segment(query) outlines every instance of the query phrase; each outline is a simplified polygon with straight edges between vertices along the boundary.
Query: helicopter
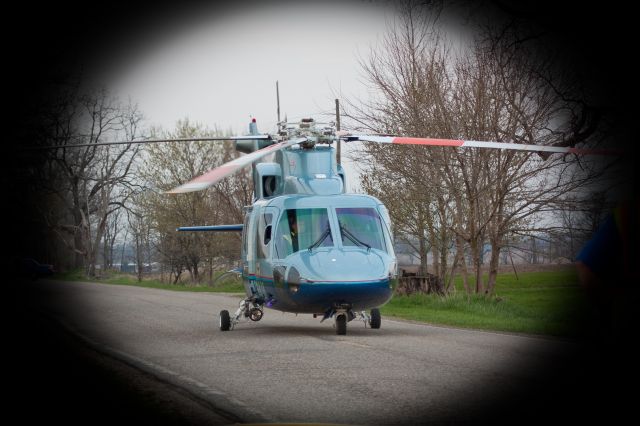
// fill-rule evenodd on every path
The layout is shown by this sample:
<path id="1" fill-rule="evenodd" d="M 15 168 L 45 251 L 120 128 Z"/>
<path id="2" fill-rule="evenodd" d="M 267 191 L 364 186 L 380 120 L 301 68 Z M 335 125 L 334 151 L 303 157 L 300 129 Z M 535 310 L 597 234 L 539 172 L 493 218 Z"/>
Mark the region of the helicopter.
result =
<path id="1" fill-rule="evenodd" d="M 334 141 L 355 141 L 415 145 L 488 148 L 538 152 L 547 155 L 558 153 L 592 154 L 597 152 L 570 147 L 532 145 L 511 143 L 355 134 L 336 130 L 335 123 L 319 123 L 310 117 L 295 123 L 279 122 L 277 134 L 261 134 L 254 118 L 249 125 L 249 135 L 226 138 L 235 140 L 236 149 L 246 154 L 166 192 L 176 194 L 202 190 L 251 164 L 254 187 L 254 201 L 244 209 L 244 224 L 178 227 L 176 231 L 242 232 L 241 267 L 234 271 L 242 277 L 246 295 L 232 316 L 227 309 L 219 312 L 219 330 L 230 331 L 242 320 L 261 321 L 265 308 L 300 314 L 312 314 L 322 320 L 333 319 L 336 334 L 345 335 L 349 321 L 360 319 L 373 330 L 381 327 L 380 307 L 391 299 L 398 281 L 398 270 L 389 213 L 381 201 L 369 195 L 345 193 L 345 169 L 337 162 Z M 259 161 L 269 156 L 270 161 Z"/>
<path id="2" fill-rule="evenodd" d="M 247 154 L 167 192 L 173 194 L 195 191 L 205 188 L 248 165 L 253 164 L 254 202 L 245 208 L 244 224 L 191 227 L 179 227 L 179 232 L 194 231 L 242 232 L 241 267 L 238 272 L 242 277 L 247 297 L 242 300 L 233 317 L 226 309 L 219 313 L 219 328 L 223 331 L 232 330 L 244 317 L 256 322 L 263 318 L 264 307 L 289 312 L 322 316 L 322 321 L 333 317 L 337 334 L 346 335 L 347 323 L 358 317 L 373 329 L 381 327 L 380 307 L 390 300 L 397 283 L 397 264 L 393 246 L 389 214 L 383 204 L 374 197 L 345 193 L 345 171 L 337 162 L 335 150 L 331 145 L 337 138 L 335 125 L 318 123 L 309 118 L 296 123 L 280 123 L 278 135 L 259 134 L 255 118 L 250 122 L 250 135 L 255 139 L 236 139 L 236 149 Z M 274 157 L 272 161 L 255 163 L 267 155 Z"/>

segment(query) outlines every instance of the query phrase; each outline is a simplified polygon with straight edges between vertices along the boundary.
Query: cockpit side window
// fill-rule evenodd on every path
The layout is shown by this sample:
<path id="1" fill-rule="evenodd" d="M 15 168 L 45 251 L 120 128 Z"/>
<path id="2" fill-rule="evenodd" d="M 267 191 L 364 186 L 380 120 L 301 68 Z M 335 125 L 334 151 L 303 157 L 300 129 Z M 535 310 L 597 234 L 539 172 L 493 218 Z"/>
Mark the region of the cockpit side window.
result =
<path id="1" fill-rule="evenodd" d="M 275 238 L 276 254 L 279 258 L 284 258 L 298 251 L 315 247 L 320 247 L 333 246 L 333 243 L 327 210 L 323 208 L 316 208 L 312 209 L 291 209 L 285 210 L 281 216 L 278 224 Z"/>
<path id="2" fill-rule="evenodd" d="M 265 259 L 269 257 L 269 244 L 271 237 L 271 233 L 272 213 L 266 213 L 261 215 L 258 223 L 257 242 L 256 240 L 257 250 L 257 259 Z"/>
<path id="3" fill-rule="evenodd" d="M 336 208 L 336 213 L 340 227 L 340 231 L 343 246 L 356 246 L 387 251 L 381 219 L 377 211 L 373 208 L 359 207 L 361 208 Z"/>
<path id="4" fill-rule="evenodd" d="M 394 243 L 394 238 L 391 225 L 391 219 L 389 213 L 387 209 L 384 205 L 380 204 L 378 208 L 382 222 L 385 239 L 387 248 L 387 252 L 393 256 L 395 256 L 394 252 L 393 241 Z"/>

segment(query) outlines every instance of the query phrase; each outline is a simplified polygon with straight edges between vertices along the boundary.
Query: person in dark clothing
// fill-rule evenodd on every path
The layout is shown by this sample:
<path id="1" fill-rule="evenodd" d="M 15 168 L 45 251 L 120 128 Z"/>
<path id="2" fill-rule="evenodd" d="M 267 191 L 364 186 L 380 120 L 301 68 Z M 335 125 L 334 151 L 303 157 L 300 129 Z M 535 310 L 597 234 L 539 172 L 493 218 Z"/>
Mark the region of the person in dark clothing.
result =
<path id="1" fill-rule="evenodd" d="M 624 202 L 617 206 L 605 219 L 603 223 L 579 253 L 576 260 L 576 265 L 580 280 L 587 293 L 593 315 L 591 319 L 602 337 L 618 340 L 630 338 L 625 334 L 632 331 L 631 326 L 637 322 L 635 313 L 638 300 L 638 285 L 636 265 L 640 262 L 638 255 L 637 245 L 640 240 L 638 233 L 639 211 L 638 202 Z"/>

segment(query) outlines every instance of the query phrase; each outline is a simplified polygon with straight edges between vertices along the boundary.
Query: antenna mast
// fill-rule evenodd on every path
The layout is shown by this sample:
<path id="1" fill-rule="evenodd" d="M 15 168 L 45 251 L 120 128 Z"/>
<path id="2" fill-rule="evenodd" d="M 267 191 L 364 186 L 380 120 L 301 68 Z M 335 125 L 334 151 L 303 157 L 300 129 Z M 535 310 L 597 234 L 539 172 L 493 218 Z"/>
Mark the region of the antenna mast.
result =
<path id="1" fill-rule="evenodd" d="M 280 108 L 279 89 L 279 84 L 277 80 L 276 82 L 276 86 L 277 104 L 277 119 L 278 127 L 280 127 L 281 126 L 280 121 Z"/>

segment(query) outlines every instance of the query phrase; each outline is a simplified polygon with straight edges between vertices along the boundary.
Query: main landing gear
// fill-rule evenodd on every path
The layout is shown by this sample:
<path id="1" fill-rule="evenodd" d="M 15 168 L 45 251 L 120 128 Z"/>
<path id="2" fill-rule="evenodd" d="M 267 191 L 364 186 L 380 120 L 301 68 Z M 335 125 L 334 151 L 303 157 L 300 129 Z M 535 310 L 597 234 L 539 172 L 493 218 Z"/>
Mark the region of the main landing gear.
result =
<path id="1" fill-rule="evenodd" d="M 321 322 L 332 317 L 334 318 L 334 325 L 337 335 L 346 335 L 347 331 L 347 323 L 355 319 L 363 321 L 365 327 L 369 326 L 372 330 L 381 328 L 381 317 L 379 309 L 375 308 L 368 313 L 366 311 L 354 312 L 349 305 L 341 305 L 333 308 L 326 312 Z M 256 322 L 262 320 L 263 314 L 264 300 L 254 296 L 241 301 L 237 310 L 233 316 L 226 310 L 222 310 L 219 315 L 219 327 L 221 331 L 227 331 L 231 330 L 244 318 Z"/>
<path id="2" fill-rule="evenodd" d="M 328 316 L 334 316 L 334 325 L 337 335 L 346 335 L 347 329 L 347 323 L 354 319 L 358 319 L 364 322 L 364 326 L 367 327 L 367 325 L 373 329 L 379 329 L 381 326 L 381 317 L 379 309 L 373 308 L 368 315 L 366 311 L 355 313 L 351 310 L 337 309 Z"/>
<path id="3" fill-rule="evenodd" d="M 235 313 L 234 317 L 232 318 L 227 310 L 221 310 L 219 317 L 219 327 L 221 331 L 227 331 L 232 330 L 235 326 L 243 317 L 255 322 L 260 321 L 263 316 L 263 305 L 262 300 L 254 296 L 249 298 L 245 299 L 240 302 L 239 307 Z"/>

